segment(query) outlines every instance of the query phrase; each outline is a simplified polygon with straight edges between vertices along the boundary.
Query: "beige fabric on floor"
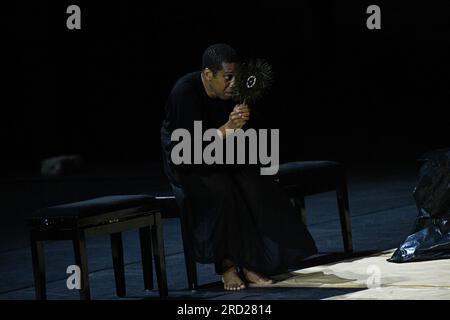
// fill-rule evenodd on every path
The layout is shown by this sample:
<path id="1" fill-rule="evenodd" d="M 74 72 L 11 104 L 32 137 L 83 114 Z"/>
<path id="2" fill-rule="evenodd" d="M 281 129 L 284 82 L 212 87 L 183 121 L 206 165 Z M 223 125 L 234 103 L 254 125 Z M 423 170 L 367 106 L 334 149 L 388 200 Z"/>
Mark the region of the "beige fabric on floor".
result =
<path id="1" fill-rule="evenodd" d="M 275 277 L 279 281 L 270 287 L 304 287 L 327 288 L 358 288 L 365 289 L 353 293 L 332 297 L 327 299 L 446 299 L 450 299 L 450 259 L 398 264 L 386 261 L 392 254 L 394 250 L 389 250 L 375 255 L 300 270 Z"/>

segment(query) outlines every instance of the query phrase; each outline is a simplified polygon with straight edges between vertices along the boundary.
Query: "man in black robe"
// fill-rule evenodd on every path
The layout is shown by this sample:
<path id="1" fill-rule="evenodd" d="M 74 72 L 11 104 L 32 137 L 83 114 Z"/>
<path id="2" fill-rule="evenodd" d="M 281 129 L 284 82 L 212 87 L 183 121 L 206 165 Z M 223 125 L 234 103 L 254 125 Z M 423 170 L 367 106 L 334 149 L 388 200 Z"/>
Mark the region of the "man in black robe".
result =
<path id="1" fill-rule="evenodd" d="M 161 131 L 166 174 L 171 184 L 181 188 L 184 192 L 187 211 L 185 221 L 192 243 L 194 258 L 198 263 L 214 263 L 217 273 L 223 275 L 224 289 L 229 290 L 240 290 L 245 288 L 245 282 L 261 285 L 269 285 L 273 282 L 268 276 L 283 272 L 298 266 L 304 258 L 318 252 L 313 239 L 283 191 L 271 176 L 262 175 L 256 166 L 175 164 L 171 160 L 171 151 L 176 143 L 170 139 L 175 129 L 187 129 L 193 136 L 194 128 L 194 121 L 202 121 L 203 130 L 214 128 L 223 140 L 229 138 L 230 130 L 245 129 L 250 118 L 250 108 L 244 104 L 235 104 L 232 100 L 234 81 L 239 65 L 239 59 L 234 49 L 225 44 L 215 44 L 206 49 L 203 55 L 202 70 L 185 75 L 177 81 L 168 98 L 165 109 L 166 115 Z"/>

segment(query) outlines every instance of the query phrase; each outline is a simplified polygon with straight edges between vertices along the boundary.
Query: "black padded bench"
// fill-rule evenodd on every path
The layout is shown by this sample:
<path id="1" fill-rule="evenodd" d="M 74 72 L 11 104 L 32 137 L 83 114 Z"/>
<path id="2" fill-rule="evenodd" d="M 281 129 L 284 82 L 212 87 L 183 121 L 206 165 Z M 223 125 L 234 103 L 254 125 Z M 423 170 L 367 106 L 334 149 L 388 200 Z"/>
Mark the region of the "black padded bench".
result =
<path id="1" fill-rule="evenodd" d="M 117 195 L 102 197 L 84 201 L 50 207 L 39 210 L 29 219 L 32 257 L 36 294 L 37 299 L 46 299 L 46 283 L 43 241 L 48 240 L 69 240 L 73 241 L 75 256 L 75 262 L 81 271 L 81 287 L 79 292 L 81 299 L 90 299 L 88 263 L 86 248 L 86 238 L 102 235 L 110 235 L 117 296 L 126 296 L 122 235 L 121 232 L 134 229 L 139 229 L 140 242 L 144 280 L 144 288 L 149 290 L 153 289 L 152 247 L 160 297 L 165 298 L 168 293 L 161 216 L 161 203 L 152 196 L 144 195 Z"/>
<path id="2" fill-rule="evenodd" d="M 344 249 L 346 253 L 353 253 L 351 223 L 349 209 L 348 193 L 347 189 L 346 174 L 344 168 L 340 163 L 331 161 L 298 161 L 281 164 L 277 173 L 274 178 L 284 189 L 289 197 L 293 205 L 299 212 L 303 220 L 306 224 L 305 196 L 332 191 L 336 191 Z M 192 290 L 198 287 L 196 264 L 190 253 L 190 247 L 189 236 L 183 222 L 183 213 L 179 211 L 179 216 L 181 220 L 181 227 L 185 259 L 188 281 L 188 287 Z M 172 189 L 177 197 L 178 208 L 183 208 L 182 204 L 184 195 L 182 190 L 171 184 Z M 169 211 L 167 206 L 174 206 L 175 196 L 171 197 L 165 197 L 164 211 Z"/>

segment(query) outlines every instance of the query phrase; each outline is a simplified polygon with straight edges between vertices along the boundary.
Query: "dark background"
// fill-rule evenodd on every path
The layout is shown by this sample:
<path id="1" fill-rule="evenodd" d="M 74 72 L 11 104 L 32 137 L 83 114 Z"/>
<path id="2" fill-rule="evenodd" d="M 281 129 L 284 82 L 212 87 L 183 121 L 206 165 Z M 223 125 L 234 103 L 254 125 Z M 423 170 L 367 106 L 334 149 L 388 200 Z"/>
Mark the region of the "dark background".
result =
<path id="1" fill-rule="evenodd" d="M 343 161 L 349 165 L 368 162 L 412 161 L 424 151 L 449 146 L 446 110 L 450 104 L 449 87 L 450 69 L 449 48 L 450 14 L 443 3 L 394 1 L 303 1 L 299 2 L 261 1 L 193 4 L 185 1 L 183 5 L 152 1 L 143 3 L 75 1 L 37 1 L 19 2 L 5 9 L 3 15 L 3 73 L 1 141 L 1 172 L 36 171 L 42 159 L 63 154 L 80 154 L 90 163 L 143 163 L 160 161 L 159 131 L 165 100 L 175 80 L 188 72 L 200 69 L 203 50 L 212 43 L 228 42 L 244 57 L 262 57 L 272 62 L 276 75 L 276 83 L 269 96 L 257 108 L 266 128 L 280 128 L 282 160 L 303 159 L 331 159 Z M 81 6 L 81 30 L 67 30 L 66 25 L 66 9 L 71 3 Z M 371 3 L 381 6 L 381 30 L 366 29 L 367 8 Z"/>

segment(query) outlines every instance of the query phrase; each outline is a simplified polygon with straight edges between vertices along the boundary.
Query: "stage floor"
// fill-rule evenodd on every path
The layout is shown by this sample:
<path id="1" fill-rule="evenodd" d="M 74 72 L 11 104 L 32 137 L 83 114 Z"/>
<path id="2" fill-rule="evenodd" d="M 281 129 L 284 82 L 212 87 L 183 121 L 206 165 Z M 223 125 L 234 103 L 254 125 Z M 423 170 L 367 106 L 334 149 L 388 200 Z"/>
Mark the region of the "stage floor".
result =
<path id="1" fill-rule="evenodd" d="M 335 194 L 332 192 L 306 198 L 307 223 L 321 254 L 311 260 L 309 265 L 294 273 L 294 277 L 282 281 L 268 288 L 251 287 L 241 292 L 224 292 L 219 277 L 215 274 L 213 265 L 198 265 L 200 289 L 194 292 L 187 290 L 187 286 L 180 228 L 178 219 L 168 219 L 164 221 L 164 232 L 169 293 L 169 299 L 273 300 L 370 299 L 450 299 L 450 260 L 395 264 L 386 261 L 391 249 L 397 247 L 409 233 L 417 214 L 412 193 L 416 180 L 416 171 L 413 165 L 384 165 L 374 164 L 352 169 L 348 171 L 349 195 L 355 253 L 353 257 L 333 255 L 327 260 L 328 254 L 343 251 Z M 135 193 L 150 193 L 165 187 L 165 181 L 159 166 L 148 167 L 112 168 L 104 172 L 75 178 L 46 181 L 24 177 L 0 182 L 2 223 L 0 227 L 0 299 L 11 299 L 30 300 L 35 298 L 28 235 L 25 218 L 42 206 L 90 198 L 106 194 Z M 109 237 L 98 237 L 87 242 L 92 299 L 116 300 Z M 48 299 L 78 299 L 77 291 L 66 288 L 67 266 L 74 263 L 72 244 L 66 241 L 50 242 L 46 243 Z M 158 299 L 157 289 L 144 293 L 138 236 L 137 232 L 125 232 L 124 239 L 125 268 L 127 285 L 127 297 L 122 299 Z M 367 289 L 367 279 L 372 276 L 370 284 L 377 285 L 378 273 L 380 288 Z"/>

